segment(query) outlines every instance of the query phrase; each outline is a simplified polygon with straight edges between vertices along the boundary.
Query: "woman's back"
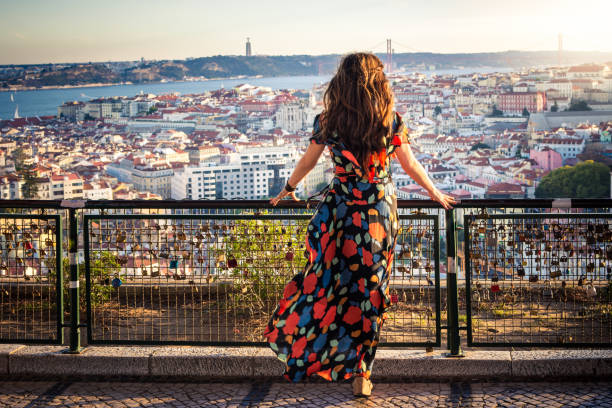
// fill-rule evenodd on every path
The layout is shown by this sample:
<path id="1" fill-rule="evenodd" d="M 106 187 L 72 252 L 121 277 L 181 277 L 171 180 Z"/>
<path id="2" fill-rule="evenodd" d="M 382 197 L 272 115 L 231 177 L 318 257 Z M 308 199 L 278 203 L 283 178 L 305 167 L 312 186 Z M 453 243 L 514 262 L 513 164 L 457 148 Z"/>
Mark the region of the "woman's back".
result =
<path id="1" fill-rule="evenodd" d="M 395 189 L 390 172 L 390 158 L 396 155 L 402 167 L 432 194 L 438 192 L 409 151 L 407 129 L 400 116 L 391 110 L 393 99 L 380 62 L 374 55 L 359 53 L 345 57 L 326 91 L 324 113 L 315 120 L 310 145 L 287 182 L 284 191 L 271 202 L 276 205 L 279 199 L 293 191 L 297 183 L 311 170 L 326 147 L 330 150 L 334 169 L 334 176 L 307 227 L 306 246 L 307 265 L 286 286 L 282 297 L 268 324 L 265 334 L 271 348 L 286 365 L 286 378 L 295 381 L 314 374 L 333 381 L 354 377 L 369 377 L 386 311 L 390 304 L 388 284 L 399 226 Z M 366 379 L 359 378 L 354 384 L 367 395 Z"/>

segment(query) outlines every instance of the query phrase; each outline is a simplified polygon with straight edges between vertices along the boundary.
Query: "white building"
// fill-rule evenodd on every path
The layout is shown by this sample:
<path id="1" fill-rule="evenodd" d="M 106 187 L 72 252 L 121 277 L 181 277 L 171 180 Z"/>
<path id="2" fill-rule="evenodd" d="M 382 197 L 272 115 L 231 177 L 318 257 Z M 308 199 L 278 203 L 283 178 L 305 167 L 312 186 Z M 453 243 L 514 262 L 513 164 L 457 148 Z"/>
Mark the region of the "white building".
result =
<path id="1" fill-rule="evenodd" d="M 158 160 L 146 162 L 140 158 L 131 159 L 125 158 L 116 163 L 112 163 L 106 166 L 105 170 L 107 174 L 118 179 L 121 182 L 132 184 L 137 191 L 144 192 L 149 192 L 160 195 L 162 198 L 167 199 L 171 197 L 171 185 L 174 172 L 172 168 L 166 162 Z M 188 153 L 184 153 L 188 158 Z M 167 149 L 173 152 L 175 150 Z"/>
<path id="2" fill-rule="evenodd" d="M 544 138 L 539 141 L 535 147 L 538 150 L 542 150 L 547 147 L 559 153 L 564 161 L 575 157 L 583 152 L 585 145 L 585 140 L 578 138 Z"/>
<path id="3" fill-rule="evenodd" d="M 567 79 L 554 79 L 549 81 L 536 83 L 536 90 L 539 92 L 549 92 L 551 89 L 557 92 L 558 96 L 571 99 L 572 97 L 572 83 Z"/>
<path id="4" fill-rule="evenodd" d="M 220 162 L 207 162 L 192 166 L 187 166 L 175 172 L 172 180 L 171 195 L 172 199 L 260 199 L 267 198 L 278 193 L 282 188 L 293 170 L 293 166 L 298 157 L 298 151 L 290 147 L 284 146 L 280 147 L 270 147 L 254 148 L 241 152 L 222 156 Z"/>
<path id="5" fill-rule="evenodd" d="M 5 176 L 0 177 L 0 199 L 22 199 L 22 187 L 24 183 L 24 180 L 19 178 L 16 174 L 10 174 Z"/>
<path id="6" fill-rule="evenodd" d="M 297 187 L 296 192 L 296 196 L 307 198 L 321 190 L 326 185 L 328 185 L 333 177 L 333 172 L 329 161 L 325 155 L 318 162 L 315 167 L 311 170 Z M 297 163 L 297 159 L 291 166 L 293 169 Z M 291 172 L 289 172 L 286 177 L 290 176 Z"/>
<path id="7" fill-rule="evenodd" d="M 292 133 L 302 129 L 306 126 L 310 126 L 313 122 L 307 123 L 307 116 L 304 105 L 299 102 L 293 102 L 281 105 L 276 113 L 276 125 L 282 129 Z"/>
<path id="8" fill-rule="evenodd" d="M 67 173 L 60 175 L 52 175 L 50 178 L 50 191 L 51 199 L 64 199 L 68 200 L 75 199 L 83 199 L 83 179 L 75 173 Z"/>
<path id="9" fill-rule="evenodd" d="M 102 181 L 103 182 L 98 182 L 84 183 L 83 192 L 83 198 L 87 200 L 113 200 L 113 192 L 111 187 L 107 183 Z"/>

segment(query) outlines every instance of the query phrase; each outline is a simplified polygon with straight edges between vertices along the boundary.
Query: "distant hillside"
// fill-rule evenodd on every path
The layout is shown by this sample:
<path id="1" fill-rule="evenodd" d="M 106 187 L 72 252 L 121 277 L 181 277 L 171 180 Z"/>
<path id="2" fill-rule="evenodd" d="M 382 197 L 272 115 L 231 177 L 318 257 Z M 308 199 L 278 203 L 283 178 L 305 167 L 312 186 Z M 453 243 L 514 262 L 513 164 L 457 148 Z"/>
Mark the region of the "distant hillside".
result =
<path id="1" fill-rule="evenodd" d="M 500 67 L 517 68 L 539 66 L 556 66 L 558 62 L 558 51 L 507 51 L 492 53 L 468 53 L 446 54 L 422 53 L 407 53 L 394 55 L 393 60 L 399 66 L 405 65 L 412 66 L 417 66 L 421 64 L 434 65 L 438 68 L 466 67 Z M 568 51 L 563 53 L 562 65 L 577 65 L 587 63 L 604 63 L 612 61 L 612 52 L 605 53 L 597 52 L 582 52 Z"/>
<path id="2" fill-rule="evenodd" d="M 95 83 L 117 83 L 129 81 L 134 83 L 153 82 L 164 80 L 181 80 L 185 78 L 224 78 L 242 76 L 295 76 L 327 74 L 334 72 L 341 55 L 334 54 L 317 56 L 305 55 L 277 56 L 215 56 L 184 60 L 141 62 L 118 62 L 79 64 L 64 64 L 58 69 L 53 65 L 0 66 L 0 87 L 40 87 L 44 86 L 83 85 Z M 419 70 L 433 67 L 437 69 L 465 67 L 504 67 L 515 68 L 537 66 L 549 66 L 557 64 L 557 53 L 553 51 L 530 52 L 520 51 L 508 51 L 493 53 L 469 53 L 455 54 L 411 53 L 395 54 L 392 59 L 398 68 Z M 600 63 L 612 60 L 612 53 L 588 52 L 564 52 L 563 63 L 567 65 L 574 65 L 591 62 Z"/>

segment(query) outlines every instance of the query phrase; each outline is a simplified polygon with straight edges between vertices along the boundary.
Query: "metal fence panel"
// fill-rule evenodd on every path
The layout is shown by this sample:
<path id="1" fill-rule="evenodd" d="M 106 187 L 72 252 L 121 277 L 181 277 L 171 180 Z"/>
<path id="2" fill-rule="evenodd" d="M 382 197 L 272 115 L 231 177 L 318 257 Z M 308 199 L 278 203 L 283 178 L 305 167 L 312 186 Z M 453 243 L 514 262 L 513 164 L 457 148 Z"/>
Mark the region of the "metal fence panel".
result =
<path id="1" fill-rule="evenodd" d="M 417 215 L 400 215 L 400 230 L 398 235 L 389 287 L 392 304 L 381 334 L 381 345 L 398 347 L 411 346 L 433 347 L 441 345 L 440 254 L 440 241 L 439 216 L 419 214 Z"/>
<path id="2" fill-rule="evenodd" d="M 63 344 L 63 308 L 64 304 L 63 289 L 62 250 L 62 224 L 60 215 L 42 215 L 7 213 L 1 213 L 0 221 L 0 343 L 30 343 Z"/>
<path id="3" fill-rule="evenodd" d="M 557 346 L 566 347 L 609 346 L 612 342 L 612 309 L 611 284 L 612 240 L 611 213 L 560 214 L 546 213 L 465 215 L 466 298 L 467 314 L 468 346 Z"/>
<path id="4" fill-rule="evenodd" d="M 305 265 L 304 249 L 306 226 L 313 213 L 301 210 L 299 214 L 250 212 L 215 214 L 191 214 L 178 209 L 154 214 L 85 214 L 83 226 L 88 342 L 92 344 L 153 344 L 264 345 L 261 334 L 282 293 L 284 285 Z M 390 296 L 393 303 L 381 339 L 386 346 L 434 346 L 440 344 L 440 286 L 438 216 L 418 215 L 401 215 L 402 231 L 398 239 L 397 259 L 391 281 Z"/>

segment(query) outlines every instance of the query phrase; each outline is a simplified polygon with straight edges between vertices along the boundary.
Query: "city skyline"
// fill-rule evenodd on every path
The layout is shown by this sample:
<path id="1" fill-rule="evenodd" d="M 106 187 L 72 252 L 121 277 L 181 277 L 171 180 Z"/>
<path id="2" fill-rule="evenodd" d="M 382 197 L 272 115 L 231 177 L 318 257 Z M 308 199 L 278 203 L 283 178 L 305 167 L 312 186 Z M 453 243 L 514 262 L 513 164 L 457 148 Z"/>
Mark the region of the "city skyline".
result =
<path id="1" fill-rule="evenodd" d="M 556 50 L 558 33 L 563 33 L 564 50 L 612 52 L 612 47 L 607 40 L 612 34 L 612 29 L 593 22 L 594 15 L 605 15 L 612 10 L 612 5 L 602 0 L 584 0 L 579 7 L 567 0 L 531 2 L 520 0 L 511 7 L 492 5 L 482 0 L 472 0 L 460 3 L 444 0 L 415 7 L 395 1 L 383 1 L 372 4 L 360 1 L 327 3 L 317 0 L 288 7 L 278 0 L 255 4 L 239 1 L 230 8 L 213 3 L 184 0 L 170 3 L 154 0 L 144 3 L 133 0 L 122 2 L 110 1 L 99 4 L 83 4 L 68 0 L 52 2 L 31 0 L 1 5 L 6 22 L 0 29 L 0 64 L 12 64 L 134 60 L 141 59 L 180 59 L 218 55 L 244 55 L 246 38 L 250 36 L 254 55 L 339 54 L 357 50 L 385 51 L 385 38 L 393 38 L 395 52 L 471 53 L 516 50 L 529 51 Z M 372 18 L 379 13 L 383 18 Z"/>

